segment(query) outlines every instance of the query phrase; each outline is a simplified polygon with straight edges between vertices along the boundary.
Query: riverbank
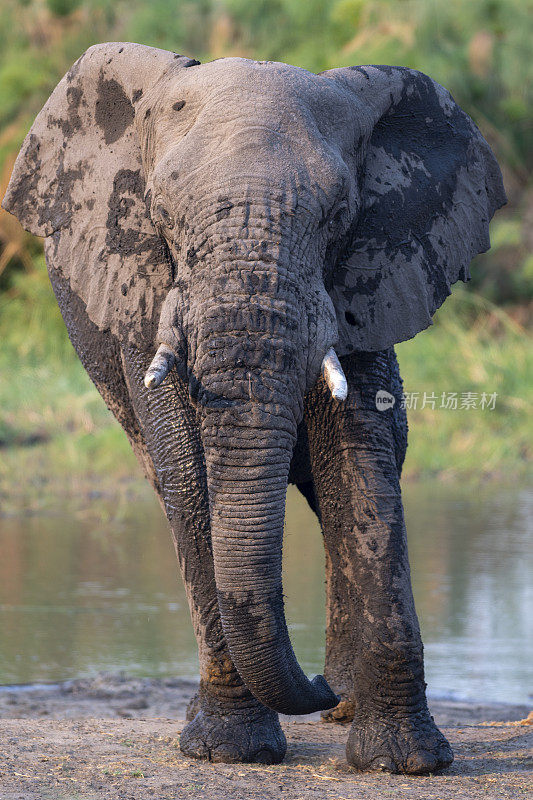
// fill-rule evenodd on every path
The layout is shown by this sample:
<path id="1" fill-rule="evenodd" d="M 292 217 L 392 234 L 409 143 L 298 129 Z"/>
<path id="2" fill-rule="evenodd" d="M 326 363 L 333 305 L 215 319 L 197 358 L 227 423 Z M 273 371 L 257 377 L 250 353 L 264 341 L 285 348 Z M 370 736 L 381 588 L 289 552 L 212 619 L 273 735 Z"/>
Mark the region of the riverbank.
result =
<path id="1" fill-rule="evenodd" d="M 242 800 L 265 798 L 340 800 L 423 800 L 512 799 L 529 796 L 533 789 L 532 774 L 533 720 L 527 706 L 435 700 L 430 701 L 431 712 L 453 745 L 455 762 L 441 775 L 416 777 L 358 773 L 347 766 L 344 754 L 347 727 L 323 723 L 316 717 L 283 717 L 282 722 L 289 743 L 285 762 L 277 766 L 212 764 L 183 758 L 179 750 L 179 735 L 184 725 L 186 704 L 197 686 L 194 681 L 178 679 L 131 679 L 113 674 L 48 686 L 3 687 L 0 693 L 0 790 L 3 800 L 127 800 L 200 798 Z"/>

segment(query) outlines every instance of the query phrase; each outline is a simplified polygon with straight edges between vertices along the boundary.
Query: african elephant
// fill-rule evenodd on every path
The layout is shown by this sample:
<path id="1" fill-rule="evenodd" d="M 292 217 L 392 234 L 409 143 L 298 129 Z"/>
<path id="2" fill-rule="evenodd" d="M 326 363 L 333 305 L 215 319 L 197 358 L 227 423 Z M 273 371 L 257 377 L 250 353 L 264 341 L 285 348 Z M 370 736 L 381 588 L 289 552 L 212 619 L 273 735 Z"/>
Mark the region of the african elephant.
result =
<path id="1" fill-rule="evenodd" d="M 198 642 L 201 684 L 179 744 L 186 755 L 217 761 L 280 762 L 287 747 L 277 714 L 300 714 L 339 707 L 325 718 L 353 719 L 347 746 L 347 761 L 359 768 L 423 774 L 447 766 L 453 758 L 449 744 L 434 723 L 426 704 L 422 644 L 412 594 L 399 478 L 406 445 L 406 419 L 399 402 L 383 411 L 375 403 L 379 389 L 400 399 L 402 388 L 393 346 L 425 328 L 458 279 L 467 280 L 470 259 L 489 247 L 488 222 L 505 200 L 499 167 L 479 130 L 442 87 L 417 70 L 384 66 L 342 68 L 316 74 L 284 64 L 226 57 L 206 64 L 173 53 L 131 43 L 106 43 L 89 48 L 63 78 L 36 119 L 19 154 L 3 204 L 31 232 L 43 237 L 50 276 L 72 343 L 94 383 L 124 429 L 163 506 L 172 531 Z M 294 657 L 284 617 L 281 574 L 284 509 L 288 481 L 297 484 L 319 517 L 326 549 L 328 631 L 325 675 L 308 680 Z"/>

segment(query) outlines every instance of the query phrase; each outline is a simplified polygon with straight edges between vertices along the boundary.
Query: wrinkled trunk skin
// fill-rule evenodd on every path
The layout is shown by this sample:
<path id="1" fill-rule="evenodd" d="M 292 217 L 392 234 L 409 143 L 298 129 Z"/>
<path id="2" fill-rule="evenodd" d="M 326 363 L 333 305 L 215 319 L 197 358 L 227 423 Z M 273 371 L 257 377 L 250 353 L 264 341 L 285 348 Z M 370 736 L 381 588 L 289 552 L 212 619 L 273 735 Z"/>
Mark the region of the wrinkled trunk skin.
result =
<path id="1" fill-rule="evenodd" d="M 317 315 L 307 307 L 298 291 L 282 248 L 273 249 L 263 241 L 227 241 L 218 247 L 211 244 L 209 254 L 196 253 L 194 290 L 184 327 L 189 351 L 190 392 L 199 409 L 206 465 L 215 574 L 222 625 L 233 662 L 249 690 L 267 707 L 287 714 L 301 714 L 332 707 L 339 701 L 321 675 L 310 682 L 299 667 L 290 643 L 283 609 L 282 586 L 282 540 L 288 473 L 309 376 L 309 360 L 301 352 L 320 358 L 316 345 L 309 347 L 310 329 L 316 337 Z"/>
<path id="2" fill-rule="evenodd" d="M 337 700 L 320 676 L 310 683 L 298 665 L 291 646 L 284 617 L 281 578 L 282 538 L 287 481 L 292 441 L 286 433 L 280 432 L 277 438 L 270 431 L 259 447 L 254 446 L 254 440 L 264 438 L 251 419 L 249 427 L 237 427 L 226 421 L 221 423 L 219 414 L 206 416 L 204 434 L 210 503 L 212 540 L 218 600 L 224 632 L 232 658 L 239 673 L 254 696 L 276 711 L 289 714 L 306 713 L 335 705 Z M 215 442 L 211 447 L 208 440 L 217 438 L 217 429 L 237 444 L 237 450 L 220 448 Z"/>

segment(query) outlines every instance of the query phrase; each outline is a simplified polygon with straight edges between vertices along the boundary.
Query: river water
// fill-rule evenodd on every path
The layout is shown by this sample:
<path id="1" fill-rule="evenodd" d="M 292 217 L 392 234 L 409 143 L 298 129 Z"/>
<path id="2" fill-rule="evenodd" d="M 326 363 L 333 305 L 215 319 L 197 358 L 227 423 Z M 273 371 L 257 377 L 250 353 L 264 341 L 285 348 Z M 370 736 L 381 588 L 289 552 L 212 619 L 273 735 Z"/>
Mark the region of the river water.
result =
<path id="1" fill-rule="evenodd" d="M 0 519 L 0 684 L 51 682 L 93 674 L 100 670 L 123 671 L 131 675 L 164 676 L 195 676 L 198 671 L 195 643 L 167 525 L 155 500 L 148 496 L 120 514 L 88 515 L 71 512 L 42 516 L 22 516 Z M 533 493 L 522 488 L 500 490 L 497 486 L 473 489 L 436 483 L 406 484 L 404 493 L 414 591 L 424 641 L 428 690 L 433 696 L 523 702 L 533 697 L 533 552 L 532 539 Z M 284 556 L 286 608 L 293 643 L 302 667 L 309 673 L 322 672 L 324 648 L 324 557 L 318 522 L 294 488 L 288 494 Z"/>

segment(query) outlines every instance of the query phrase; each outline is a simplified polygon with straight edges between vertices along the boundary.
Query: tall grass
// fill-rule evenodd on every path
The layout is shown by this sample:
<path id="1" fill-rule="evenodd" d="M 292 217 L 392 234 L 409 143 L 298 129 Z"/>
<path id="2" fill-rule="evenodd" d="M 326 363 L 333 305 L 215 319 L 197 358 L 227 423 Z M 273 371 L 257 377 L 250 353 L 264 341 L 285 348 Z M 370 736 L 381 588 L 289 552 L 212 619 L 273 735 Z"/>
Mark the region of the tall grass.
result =
<path id="1" fill-rule="evenodd" d="M 4 512 L 22 505 L 29 509 L 56 502 L 60 495 L 79 496 L 84 500 L 93 491 L 115 495 L 124 489 L 122 482 L 141 478 L 124 434 L 109 412 L 78 359 L 70 343 L 46 273 L 43 259 L 30 274 L 17 276 L 8 292 L 0 297 L 0 462 L 0 506 Z"/>
<path id="2" fill-rule="evenodd" d="M 505 312 L 480 296 L 458 289 L 438 313 L 435 326 L 409 342 L 401 343 L 397 349 L 404 381 L 410 429 L 410 444 L 406 465 L 407 477 L 436 474 L 443 478 L 458 478 L 476 481 L 484 478 L 513 479 L 528 472 L 532 454 L 530 396 L 533 367 L 533 347 L 529 334 Z M 453 392 L 457 395 L 457 409 L 444 407 Z M 491 395 L 496 395 L 493 409 Z"/>

